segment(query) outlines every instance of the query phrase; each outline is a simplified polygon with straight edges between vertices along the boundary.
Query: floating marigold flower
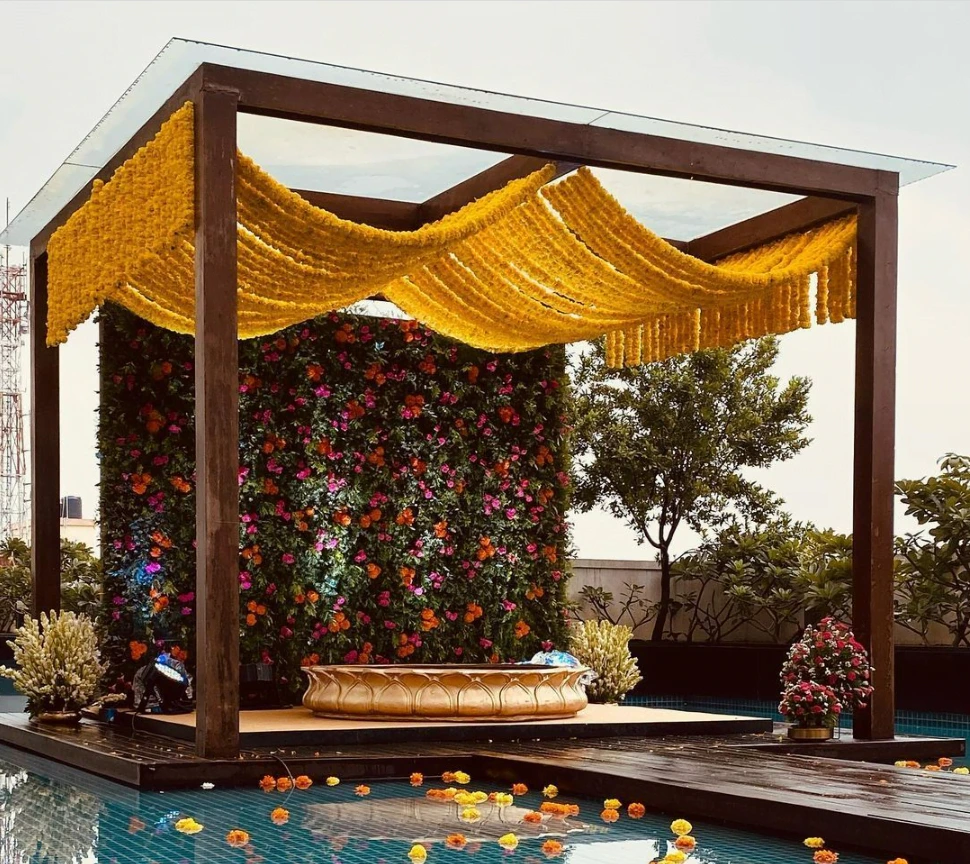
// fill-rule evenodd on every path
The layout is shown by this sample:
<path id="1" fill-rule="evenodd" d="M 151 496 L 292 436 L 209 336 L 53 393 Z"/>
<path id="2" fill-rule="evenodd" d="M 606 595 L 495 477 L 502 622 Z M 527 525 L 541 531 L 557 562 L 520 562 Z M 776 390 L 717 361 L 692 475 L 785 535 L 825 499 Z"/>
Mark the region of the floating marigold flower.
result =
<path id="1" fill-rule="evenodd" d="M 283 792 L 289 791 L 292 787 L 293 783 L 289 777 L 279 777 L 276 782 L 276 787 L 278 791 Z"/>
<path id="2" fill-rule="evenodd" d="M 285 825 L 289 820 L 289 811 L 282 807 L 277 807 L 271 812 L 270 817 L 272 822 L 277 825 Z"/>
<path id="3" fill-rule="evenodd" d="M 528 788 L 526 784 L 520 783 L 516 783 L 511 786 L 511 791 L 513 795 L 520 796 L 524 795 L 528 793 Z"/>
<path id="4" fill-rule="evenodd" d="M 907 760 L 906 765 L 907 768 L 919 769 L 921 766 L 919 762 L 912 760 Z"/>
<path id="5" fill-rule="evenodd" d="M 462 809 L 460 813 L 460 818 L 463 822 L 472 823 L 478 822 L 481 817 L 480 811 L 476 808 L 471 806 Z"/>
<path id="6" fill-rule="evenodd" d="M 471 778 L 469 774 L 462 771 L 458 771 L 454 773 L 454 781 L 462 785 L 469 783 Z"/>
<path id="7" fill-rule="evenodd" d="M 190 835 L 199 833 L 203 830 L 204 826 L 191 817 L 186 817 L 176 821 L 174 825 L 175 829 L 181 833 Z"/>
<path id="8" fill-rule="evenodd" d="M 369 795 L 372 789 L 366 785 L 362 784 L 355 787 L 355 795 L 361 797 L 365 797 Z"/>
<path id="9" fill-rule="evenodd" d="M 613 823 L 617 821 L 619 817 L 618 811 L 616 809 L 608 808 L 604 808 L 601 813 L 600 816 L 603 821 L 609 823 Z"/>
<path id="10" fill-rule="evenodd" d="M 506 807 L 512 805 L 514 800 L 513 796 L 508 793 L 500 793 L 495 793 L 494 803 L 499 807 Z"/>
<path id="11" fill-rule="evenodd" d="M 412 787 L 418 787 L 422 785 L 424 781 L 424 777 L 422 773 L 418 772 L 415 772 L 410 775 L 409 782 Z"/>
<path id="12" fill-rule="evenodd" d="M 419 844 L 414 844 L 408 853 L 408 857 L 414 862 L 424 862 L 427 858 L 427 851 L 423 845 Z"/>
<path id="13" fill-rule="evenodd" d="M 813 861 L 817 864 L 835 864 L 838 860 L 838 853 L 827 849 L 818 849 L 813 856 Z"/>
<path id="14" fill-rule="evenodd" d="M 336 776 L 328 776 L 325 781 L 327 786 L 332 787 L 339 785 L 340 781 Z"/>
<path id="15" fill-rule="evenodd" d="M 313 785 L 312 779 L 306 775 L 300 775 L 294 781 L 296 788 L 300 790 L 305 790 L 309 788 Z"/>
<path id="16" fill-rule="evenodd" d="M 145 829 L 146 823 L 135 816 L 131 816 L 128 825 L 128 833 L 133 834 L 137 833 Z"/>
<path id="17" fill-rule="evenodd" d="M 621 803 L 618 799 L 612 798 L 605 800 L 603 805 L 604 809 L 610 809 L 619 810 L 621 806 Z"/>
<path id="18" fill-rule="evenodd" d="M 467 839 L 462 833 L 454 833 L 447 836 L 445 842 L 448 848 L 460 850 L 467 844 Z"/>
<path id="19" fill-rule="evenodd" d="M 824 847 L 825 843 L 824 839 L 820 837 L 808 837 L 802 842 L 806 847 L 812 849 L 819 849 Z"/>
<path id="20" fill-rule="evenodd" d="M 960 767 L 954 768 L 952 773 L 956 774 L 965 775 L 970 774 L 970 768 L 964 767 Z"/>
<path id="21" fill-rule="evenodd" d="M 953 766 L 953 759 L 946 757 L 940 757 L 938 760 L 938 765 L 942 768 L 947 768 Z"/>
<path id="22" fill-rule="evenodd" d="M 676 835 L 680 836 L 690 834 L 693 827 L 690 822 L 684 819 L 677 819 L 672 822 L 669 829 Z"/>
<path id="23" fill-rule="evenodd" d="M 942 770 L 940 766 L 936 764 L 929 764 L 924 767 L 924 770 L 932 772 L 939 772 Z"/>
<path id="24" fill-rule="evenodd" d="M 563 850 L 563 845 L 560 841 L 553 839 L 545 840 L 540 848 L 547 857 L 551 858 L 559 856 Z"/>
<path id="25" fill-rule="evenodd" d="M 459 790 L 454 797 L 454 802 L 460 806 L 470 806 L 477 803 L 474 795 L 470 792 L 463 790 Z"/>
<path id="26" fill-rule="evenodd" d="M 226 841 L 231 847 L 238 848 L 245 846 L 249 841 L 250 838 L 248 833 L 239 829 L 233 829 L 228 832 L 226 836 Z"/>
<path id="27" fill-rule="evenodd" d="M 903 768 L 907 767 L 907 761 L 905 760 L 898 760 L 894 762 L 894 766 L 897 767 Z"/>
<path id="28" fill-rule="evenodd" d="M 265 791 L 270 791 L 276 788 L 276 779 L 270 775 L 264 775 L 259 782 L 259 787 Z"/>
<path id="29" fill-rule="evenodd" d="M 908 864 L 907 860 L 903 858 L 896 858 L 886 863 L 889 864 Z"/>
<path id="30" fill-rule="evenodd" d="M 456 782 L 456 776 L 454 772 L 448 771 L 442 772 L 441 778 L 442 782 L 447 783 L 452 783 Z"/>
<path id="31" fill-rule="evenodd" d="M 674 842 L 675 847 L 681 851 L 690 852 L 696 847 L 696 840 L 693 836 L 689 835 L 684 835 L 678 836 Z"/>
<path id="32" fill-rule="evenodd" d="M 504 849 L 508 850 L 512 850 L 516 849 L 519 843 L 517 836 L 513 833 L 508 833 L 501 836 L 498 840 L 499 845 Z"/>
<path id="33" fill-rule="evenodd" d="M 687 856 L 683 851 L 675 849 L 667 853 L 663 860 L 663 864 L 681 864 L 685 861 Z"/>
<path id="34" fill-rule="evenodd" d="M 543 788 L 542 793 L 545 797 L 551 799 L 556 797 L 560 793 L 556 785 L 550 784 Z"/>
<path id="35" fill-rule="evenodd" d="M 522 817 L 522 821 L 528 824 L 538 824 L 542 822 L 542 817 L 541 813 L 534 811 L 529 811 Z"/>

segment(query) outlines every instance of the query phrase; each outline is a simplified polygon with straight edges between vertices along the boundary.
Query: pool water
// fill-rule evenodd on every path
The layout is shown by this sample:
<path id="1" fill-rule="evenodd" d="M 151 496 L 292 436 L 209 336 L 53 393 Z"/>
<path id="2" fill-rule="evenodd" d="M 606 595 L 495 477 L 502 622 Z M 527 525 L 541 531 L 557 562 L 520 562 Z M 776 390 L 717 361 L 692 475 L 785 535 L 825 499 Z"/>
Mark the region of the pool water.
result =
<path id="1" fill-rule="evenodd" d="M 369 796 L 357 797 L 353 781 L 329 787 L 320 776 L 307 791 L 265 792 L 257 788 L 141 792 L 11 749 L 0 747 L 0 863 L 5 864 L 374 864 L 409 864 L 408 851 L 419 841 L 428 849 L 428 864 L 459 864 L 470 854 L 478 864 L 545 864 L 541 843 L 551 837 L 563 842 L 562 854 L 549 860 L 572 864 L 645 864 L 664 856 L 672 839 L 669 816 L 651 814 L 634 821 L 622 809 L 619 821 L 608 825 L 599 818 L 603 802 L 563 795 L 555 801 L 580 805 L 580 816 L 564 821 L 547 817 L 540 826 L 523 823 L 522 816 L 544 800 L 537 789 L 517 798 L 510 808 L 479 804 L 482 820 L 475 825 L 461 822 L 456 804 L 429 801 L 424 794 L 429 787 L 443 788 L 440 778 L 429 778 L 421 788 L 412 788 L 406 780 L 371 782 Z M 801 844 L 691 820 L 697 845 L 687 864 L 811 864 L 813 854 Z M 886 859 L 841 852 L 839 864 L 884 864 Z M 204 826 L 198 834 L 184 834 L 175 829 L 175 822 L 187 816 Z M 229 845 L 225 835 L 234 828 L 248 832 L 249 842 L 237 849 Z M 469 842 L 461 852 L 445 847 L 445 837 L 454 833 L 463 833 Z M 508 853 L 496 841 L 511 831 L 520 839 L 516 850 Z M 509 791 L 472 778 L 467 790 Z M 274 824 L 269 813 L 280 806 L 289 812 L 286 824 Z"/>

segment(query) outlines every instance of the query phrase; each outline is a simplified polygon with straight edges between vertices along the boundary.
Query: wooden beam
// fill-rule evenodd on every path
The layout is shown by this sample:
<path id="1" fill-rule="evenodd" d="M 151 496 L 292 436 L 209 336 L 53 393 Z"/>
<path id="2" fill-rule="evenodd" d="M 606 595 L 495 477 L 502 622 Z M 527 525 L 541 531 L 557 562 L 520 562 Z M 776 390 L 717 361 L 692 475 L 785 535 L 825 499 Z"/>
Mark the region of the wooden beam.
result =
<path id="1" fill-rule="evenodd" d="M 897 264 L 897 174 L 888 175 L 885 189 L 871 201 L 860 204 L 858 234 L 853 522 L 853 626 L 858 639 L 867 647 L 874 670 L 874 693 L 866 709 L 855 712 L 853 736 L 866 739 L 886 739 L 894 737 L 894 677 L 893 538 Z"/>
<path id="2" fill-rule="evenodd" d="M 876 170 L 624 130 L 504 112 L 473 105 L 451 103 L 391 93 L 373 91 L 212 64 L 202 64 L 206 81 L 240 90 L 240 110 L 255 114 L 324 124 L 481 149 L 533 156 L 552 161 L 563 161 L 805 195 L 821 195 L 859 201 L 876 194 L 878 183 Z"/>
<path id="3" fill-rule="evenodd" d="M 239 754 L 239 611 L 238 588 L 239 534 L 238 493 L 238 400 L 236 167 L 237 93 L 225 90 L 202 89 L 195 102 L 196 195 L 195 280 L 196 302 L 195 376 L 196 395 L 197 553 L 196 574 L 197 614 L 196 666 L 197 692 L 196 751 L 204 758 L 232 758 Z"/>
<path id="4" fill-rule="evenodd" d="M 201 84 L 202 72 L 201 67 L 182 83 L 152 116 L 139 129 L 106 163 L 104 167 L 57 213 L 32 240 L 31 247 L 39 253 L 45 251 L 49 237 L 59 227 L 90 197 L 92 180 L 97 179 L 107 182 L 116 170 L 142 146 L 156 135 L 162 123 L 166 120 L 196 92 Z"/>
<path id="5" fill-rule="evenodd" d="M 687 250 L 692 255 L 708 262 L 761 245 L 796 231 L 804 231 L 835 218 L 851 213 L 857 206 L 853 203 L 829 198 L 807 197 L 689 241 Z"/>
<path id="6" fill-rule="evenodd" d="M 346 195 L 328 192 L 294 189 L 294 191 L 314 206 L 319 207 L 343 219 L 390 230 L 401 231 L 415 230 L 422 224 L 419 214 L 420 203 L 407 202 Z"/>
<path id="7" fill-rule="evenodd" d="M 530 156 L 514 155 L 494 165 L 427 200 L 420 206 L 419 211 L 422 223 L 434 222 L 446 215 L 491 192 L 504 186 L 511 181 L 525 177 L 548 165 L 550 160 Z M 555 177 L 560 177 L 580 167 L 578 162 L 557 162 Z"/>
<path id="8" fill-rule="evenodd" d="M 59 354 L 57 347 L 46 347 L 48 298 L 47 257 L 46 252 L 35 256 L 32 249 L 29 322 L 30 326 L 30 422 L 31 449 L 30 458 L 31 496 L 31 556 L 32 578 L 31 615 L 60 610 L 60 509 L 59 505 L 60 481 Z"/>

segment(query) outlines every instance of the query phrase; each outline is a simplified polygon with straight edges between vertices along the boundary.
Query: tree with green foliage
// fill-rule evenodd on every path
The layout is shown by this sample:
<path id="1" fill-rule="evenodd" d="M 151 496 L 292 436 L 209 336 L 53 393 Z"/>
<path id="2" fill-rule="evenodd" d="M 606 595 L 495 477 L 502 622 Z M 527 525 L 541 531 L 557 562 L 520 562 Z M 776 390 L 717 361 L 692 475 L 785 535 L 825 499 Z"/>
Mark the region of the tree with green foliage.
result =
<path id="1" fill-rule="evenodd" d="M 929 623 L 942 623 L 949 629 L 953 646 L 970 646 L 970 457 L 950 453 L 940 460 L 940 474 L 926 478 L 897 481 L 896 492 L 906 506 L 906 514 L 915 517 L 921 527 L 919 531 L 897 540 L 897 616 L 901 623 L 926 638 Z"/>
<path id="2" fill-rule="evenodd" d="M 584 511 L 600 505 L 635 529 L 639 540 L 656 548 L 661 568 L 661 595 L 651 638 L 661 640 L 671 607 L 671 544 L 681 523 L 698 531 L 725 524 L 733 515 L 763 523 L 778 504 L 776 495 L 742 475 L 745 468 L 762 468 L 790 458 L 807 446 L 809 379 L 794 377 L 783 386 L 771 370 L 778 355 L 777 339 L 768 338 L 725 349 L 707 350 L 633 368 L 607 369 L 603 348 L 598 344 L 582 354 L 574 364 L 575 432 L 575 503 Z"/>

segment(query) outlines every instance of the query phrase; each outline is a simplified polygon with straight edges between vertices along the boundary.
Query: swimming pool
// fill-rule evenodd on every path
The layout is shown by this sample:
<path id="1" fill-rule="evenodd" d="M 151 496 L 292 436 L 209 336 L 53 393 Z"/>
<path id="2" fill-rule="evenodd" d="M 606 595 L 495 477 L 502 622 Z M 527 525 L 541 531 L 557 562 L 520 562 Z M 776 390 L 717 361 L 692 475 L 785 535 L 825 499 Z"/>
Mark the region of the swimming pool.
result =
<path id="1" fill-rule="evenodd" d="M 0 746 L 0 861 L 4 864 L 336 864 L 409 864 L 408 853 L 416 842 L 426 846 L 429 864 L 460 864 L 469 853 L 481 864 L 538 864 L 547 860 L 541 845 L 549 838 L 563 843 L 562 854 L 548 860 L 572 864 L 647 864 L 674 848 L 669 816 L 647 813 L 641 820 L 630 819 L 624 805 L 616 823 L 608 824 L 600 818 L 603 802 L 562 795 L 555 802 L 579 804 L 579 816 L 563 820 L 547 815 L 539 826 L 522 820 L 524 815 L 538 808 L 544 799 L 534 788 L 505 808 L 486 802 L 478 807 L 482 819 L 473 825 L 461 821 L 457 804 L 433 802 L 426 797 L 427 788 L 444 788 L 441 778 L 429 778 L 417 789 L 406 780 L 373 782 L 367 797 L 356 796 L 353 782 L 329 787 L 320 776 L 308 790 L 197 789 L 168 792 L 141 792 Z M 799 843 L 691 820 L 698 847 L 685 861 L 691 864 L 812 864 L 812 852 Z M 869 857 L 840 850 L 839 864 L 885 864 L 885 857 Z M 182 834 L 175 825 L 186 817 L 203 826 L 199 833 Z M 468 842 L 461 851 L 446 847 L 447 835 L 462 833 Z M 248 833 L 248 841 L 234 848 L 226 839 L 234 828 Z M 514 832 L 519 846 L 511 852 L 499 845 L 499 836 Z M 509 791 L 472 778 L 466 790 Z M 278 815 L 275 825 L 270 813 L 279 807 L 288 812 Z"/>

